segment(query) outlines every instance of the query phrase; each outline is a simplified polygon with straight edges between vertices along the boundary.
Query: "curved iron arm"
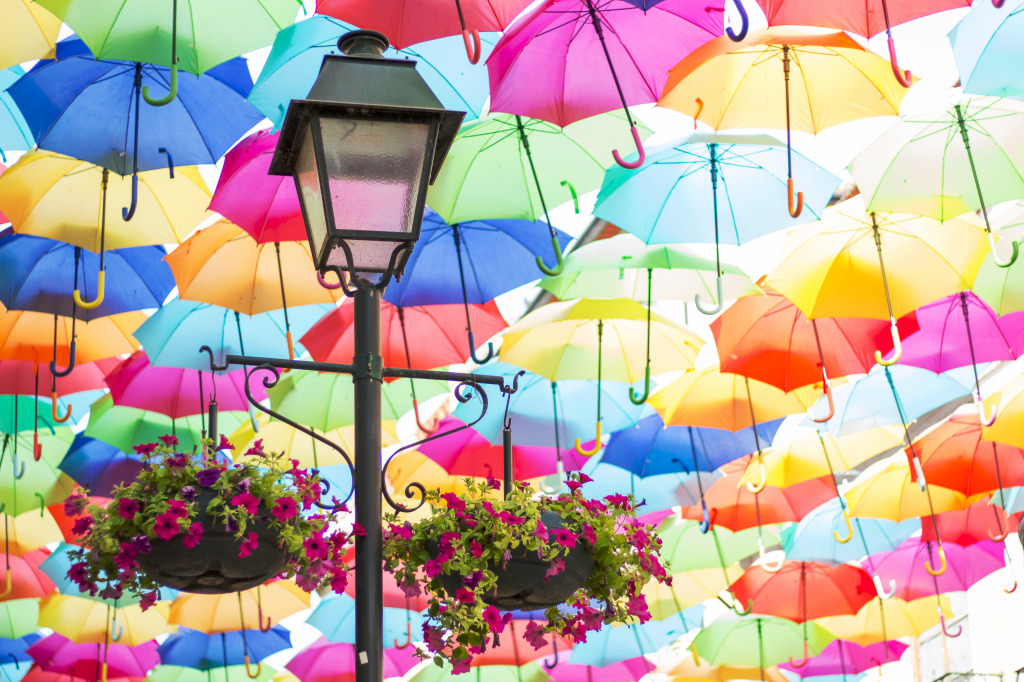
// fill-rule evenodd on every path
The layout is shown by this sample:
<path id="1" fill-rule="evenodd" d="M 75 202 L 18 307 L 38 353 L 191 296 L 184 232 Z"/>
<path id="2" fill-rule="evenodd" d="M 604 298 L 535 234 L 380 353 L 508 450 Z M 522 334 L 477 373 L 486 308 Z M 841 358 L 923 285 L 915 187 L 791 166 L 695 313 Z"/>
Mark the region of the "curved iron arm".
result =
<path id="1" fill-rule="evenodd" d="M 725 31 L 729 38 L 734 42 L 741 42 L 746 37 L 749 26 L 749 19 L 743 4 L 740 0 L 736 0 L 734 3 L 739 13 L 741 21 L 741 26 L 739 32 L 733 32 L 731 27 L 726 27 Z"/>
<path id="2" fill-rule="evenodd" d="M 343 286 L 343 282 L 340 281 L 336 283 L 332 284 L 328 282 L 324 279 L 323 274 L 317 269 L 316 274 L 317 280 L 321 287 L 331 290 L 335 290 L 340 288 Z"/>

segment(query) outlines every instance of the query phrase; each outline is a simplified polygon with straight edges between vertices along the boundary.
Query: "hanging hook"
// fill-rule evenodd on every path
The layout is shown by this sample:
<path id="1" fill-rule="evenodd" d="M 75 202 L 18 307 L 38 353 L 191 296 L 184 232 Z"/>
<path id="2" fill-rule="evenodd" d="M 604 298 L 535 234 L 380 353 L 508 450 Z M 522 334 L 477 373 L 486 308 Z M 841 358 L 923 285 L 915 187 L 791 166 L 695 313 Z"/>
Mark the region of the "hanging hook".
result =
<path id="1" fill-rule="evenodd" d="M 1017 260 L 1019 253 L 1019 245 L 1017 241 L 1011 240 L 1011 254 L 1008 260 L 1002 260 L 996 249 L 994 236 L 990 229 L 987 233 L 990 246 L 990 251 L 992 259 L 997 266 L 1003 268 L 1007 268 L 1013 265 Z"/>
<path id="2" fill-rule="evenodd" d="M 556 266 L 553 268 L 548 268 L 544 263 L 542 258 L 537 255 L 536 262 L 538 267 L 545 275 L 552 276 L 560 275 L 564 270 L 564 260 L 558 240 L 556 235 L 552 235 L 552 244 L 556 259 Z"/>
<path id="3" fill-rule="evenodd" d="M 644 163 L 646 156 L 644 148 L 638 131 L 635 124 L 632 124 L 630 128 L 633 139 L 638 153 L 638 157 L 635 161 L 629 162 L 624 161 L 617 150 L 612 151 L 613 158 L 619 166 L 628 169 L 634 169 L 638 168 Z"/>
<path id="4" fill-rule="evenodd" d="M 97 293 L 96 298 L 92 301 L 86 301 L 82 298 L 79 290 L 75 289 L 73 293 L 74 300 L 77 305 L 82 308 L 88 310 L 94 309 L 100 306 L 103 302 L 105 294 L 105 270 L 101 269 L 98 273 Z"/>
<path id="5" fill-rule="evenodd" d="M 716 282 L 717 297 L 712 307 L 705 307 L 702 302 L 700 293 L 694 297 L 694 304 L 700 312 L 706 315 L 716 315 L 723 309 L 723 288 L 721 275 L 717 275 Z"/>
<path id="6" fill-rule="evenodd" d="M 980 422 L 982 426 L 989 427 L 993 425 L 996 419 L 998 412 L 998 407 L 993 404 L 991 414 L 987 419 L 986 416 L 986 412 L 984 403 L 978 394 L 975 394 L 974 399 L 975 406 L 978 412 Z"/>
<path id="7" fill-rule="evenodd" d="M 595 442 L 593 449 L 589 451 L 583 448 L 580 438 L 575 438 L 575 450 L 581 455 L 587 457 L 594 455 L 600 450 L 602 443 L 601 444 L 602 432 L 602 422 L 597 420 Z"/>
<path id="8" fill-rule="evenodd" d="M 792 177 L 787 178 L 788 208 L 791 217 L 796 218 L 802 214 L 804 192 L 797 192 L 795 195 L 796 202 L 794 206 L 794 181 Z"/>
<path id="9" fill-rule="evenodd" d="M 650 382 L 650 366 L 648 365 L 645 370 L 644 390 L 642 394 L 637 394 L 632 386 L 629 389 L 629 398 L 632 404 L 639 406 L 644 404 L 649 396 L 651 383 Z"/>
<path id="10" fill-rule="evenodd" d="M 882 587 L 881 580 L 878 575 L 872 575 L 872 579 L 876 588 L 876 592 L 881 599 L 886 600 L 892 598 L 896 592 L 896 582 L 893 578 L 889 580 L 889 587 L 888 591 L 883 590 Z"/>
<path id="11" fill-rule="evenodd" d="M 744 616 L 749 615 L 752 611 L 753 607 L 753 603 L 752 599 L 748 599 L 748 603 L 746 609 L 737 608 L 738 606 L 738 601 L 734 599 L 733 601 L 732 610 L 739 616 Z"/>
<path id="12" fill-rule="evenodd" d="M 53 391 L 51 395 L 52 400 L 51 405 L 51 415 L 54 422 L 63 423 L 70 419 L 72 412 L 72 405 L 68 404 L 67 408 L 67 412 L 62 418 L 58 413 L 58 395 L 56 391 Z"/>
<path id="13" fill-rule="evenodd" d="M 411 622 L 407 620 L 407 626 L 406 639 L 404 643 L 400 644 L 396 638 L 394 638 L 394 648 L 398 649 L 402 649 L 406 648 L 411 645 Z"/>
<path id="14" fill-rule="evenodd" d="M 249 679 L 256 679 L 260 676 L 261 670 L 261 663 L 257 662 L 256 667 L 255 673 L 251 671 L 250 662 L 250 658 L 248 653 L 245 653 L 244 658 L 245 666 L 246 670 L 246 674 Z"/>
<path id="15" fill-rule="evenodd" d="M 489 341 L 487 343 L 487 355 L 481 359 L 476 357 L 476 347 L 472 330 L 468 330 L 468 337 L 470 349 L 470 357 L 477 365 L 483 365 L 493 358 L 495 353 L 493 343 Z"/>
<path id="16" fill-rule="evenodd" d="M 549 662 L 546 658 L 543 661 L 543 665 L 545 669 L 549 670 L 553 670 L 558 664 L 559 660 L 557 644 L 557 639 L 553 637 L 552 642 L 553 655 L 554 659 L 553 662 Z"/>
<path id="17" fill-rule="evenodd" d="M 729 38 L 734 42 L 740 42 L 745 38 L 749 27 L 749 19 L 742 2 L 740 0 L 736 0 L 735 5 L 739 13 L 741 21 L 741 26 L 739 32 L 733 32 L 731 27 L 726 27 L 725 31 Z"/>
<path id="18" fill-rule="evenodd" d="M 20 460 L 16 451 L 12 450 L 12 467 L 14 471 L 14 478 L 17 480 L 21 480 L 25 473 L 25 461 Z"/>
<path id="19" fill-rule="evenodd" d="M 890 366 L 899 361 L 902 353 L 902 348 L 899 333 L 895 319 L 890 318 L 891 323 L 890 328 L 893 344 L 894 353 L 891 360 L 885 360 L 882 356 L 881 351 L 875 350 L 875 362 L 883 366 Z"/>
<path id="20" fill-rule="evenodd" d="M 173 0 L 172 5 L 171 61 L 169 91 L 165 97 L 157 99 L 150 96 L 148 86 L 143 88 L 143 96 L 146 102 L 153 106 L 162 106 L 168 104 L 176 97 L 177 92 L 178 59 L 176 51 L 177 0 Z"/>
<path id="21" fill-rule="evenodd" d="M 925 567 L 928 573 L 933 576 L 939 576 L 945 573 L 947 569 L 947 561 L 944 548 L 941 544 L 938 544 L 938 551 L 940 562 L 940 566 L 936 569 L 931 566 L 931 558 L 925 562 Z"/>
<path id="22" fill-rule="evenodd" d="M 822 418 L 815 417 L 812 411 L 812 408 L 808 408 L 808 415 L 813 422 L 818 423 L 824 423 L 829 421 L 834 416 L 835 408 L 833 396 L 829 380 L 825 374 L 824 367 L 822 371 L 824 383 L 824 396 L 826 397 L 828 405 L 828 413 Z"/>
<path id="23" fill-rule="evenodd" d="M 809 655 L 808 642 L 804 639 L 803 648 L 804 648 L 803 657 L 802 661 L 794 661 L 793 657 L 789 657 L 789 664 L 795 668 L 801 668 L 805 666 L 809 661 Z"/>
<path id="24" fill-rule="evenodd" d="M 758 458 L 758 466 L 760 477 L 759 483 L 754 484 L 749 479 L 746 483 L 747 490 L 756 495 L 763 491 L 767 484 L 767 475 L 765 466 L 763 461 L 763 457 L 759 453 Z M 756 424 L 754 428 L 756 429 Z"/>
<path id="25" fill-rule="evenodd" d="M 892 71 L 896 79 L 902 87 L 909 88 L 912 84 L 912 73 L 908 70 L 902 70 L 898 65 L 893 38 L 889 34 L 888 41 L 888 50 Z"/>
<path id="26" fill-rule="evenodd" d="M 335 290 L 342 287 L 343 283 L 339 280 L 339 282 L 332 284 L 327 282 L 319 270 L 317 270 L 316 273 L 317 280 L 321 287 L 331 290 Z"/>
<path id="27" fill-rule="evenodd" d="M 848 509 L 844 507 L 842 511 L 843 516 L 847 529 L 846 537 L 841 537 L 837 531 L 833 530 L 833 535 L 836 541 L 842 544 L 849 542 L 853 536 L 853 530 L 849 515 Z"/>
<path id="28" fill-rule="evenodd" d="M 990 505 L 996 518 L 999 531 L 996 535 L 992 533 L 991 529 L 987 529 L 987 532 L 990 539 L 995 542 L 1003 542 L 1009 534 L 1009 528 L 1004 529 L 998 506 Z"/>
<path id="29" fill-rule="evenodd" d="M 946 623 L 943 611 L 940 604 L 938 611 L 939 611 L 939 615 L 940 621 L 943 633 L 948 637 L 953 638 L 959 637 L 962 633 L 962 627 L 958 625 L 956 632 L 954 633 L 949 630 Z"/>

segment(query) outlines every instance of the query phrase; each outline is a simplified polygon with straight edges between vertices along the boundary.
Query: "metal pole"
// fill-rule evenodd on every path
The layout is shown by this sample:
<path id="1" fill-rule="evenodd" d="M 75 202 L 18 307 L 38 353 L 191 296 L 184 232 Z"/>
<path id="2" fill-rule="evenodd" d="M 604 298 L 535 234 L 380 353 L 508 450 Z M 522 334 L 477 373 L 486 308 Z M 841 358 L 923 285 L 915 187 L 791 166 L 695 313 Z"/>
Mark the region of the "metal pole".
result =
<path id="1" fill-rule="evenodd" d="M 382 513 L 380 452 L 382 447 L 381 420 L 382 359 L 380 353 L 380 320 L 381 294 L 371 283 L 357 287 L 354 299 L 354 371 L 353 375 L 355 410 L 355 469 L 354 473 L 356 521 L 365 528 L 365 534 L 355 538 L 356 642 L 356 682 L 380 682 L 382 678 L 383 656 L 382 633 Z"/>

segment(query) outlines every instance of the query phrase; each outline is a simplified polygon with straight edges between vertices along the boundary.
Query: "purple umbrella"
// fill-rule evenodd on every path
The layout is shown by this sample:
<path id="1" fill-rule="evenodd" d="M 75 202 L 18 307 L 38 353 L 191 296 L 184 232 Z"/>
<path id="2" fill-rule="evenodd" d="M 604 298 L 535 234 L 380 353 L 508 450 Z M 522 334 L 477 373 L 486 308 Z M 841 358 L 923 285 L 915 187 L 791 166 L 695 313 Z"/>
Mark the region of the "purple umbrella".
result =
<path id="1" fill-rule="evenodd" d="M 937 550 L 934 541 L 922 541 L 918 538 L 910 538 L 894 550 L 873 555 L 869 559 L 877 574 L 884 583 L 891 579 L 896 583 L 896 596 L 907 601 L 948 592 L 965 591 L 982 578 L 1005 566 L 1003 544 L 984 539 L 966 547 L 948 542 L 942 542 L 946 559 L 945 570 L 934 576 L 926 570 L 926 565 L 937 565 L 934 556 Z"/>
<path id="2" fill-rule="evenodd" d="M 796 673 L 803 677 L 831 675 L 854 675 L 874 667 L 899 659 L 909 646 L 894 639 L 865 646 L 851 642 L 837 639 L 828 644 L 818 656 L 813 657 L 803 666 L 799 668 L 787 663 L 779 664 L 780 668 Z"/>

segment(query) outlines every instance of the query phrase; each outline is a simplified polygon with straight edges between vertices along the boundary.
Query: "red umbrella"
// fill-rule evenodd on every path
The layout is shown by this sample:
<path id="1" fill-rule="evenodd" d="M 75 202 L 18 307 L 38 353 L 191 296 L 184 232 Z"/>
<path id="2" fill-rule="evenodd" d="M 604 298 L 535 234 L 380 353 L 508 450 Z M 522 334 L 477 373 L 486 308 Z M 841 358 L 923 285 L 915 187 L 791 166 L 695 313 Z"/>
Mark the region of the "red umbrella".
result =
<path id="1" fill-rule="evenodd" d="M 218 374 L 208 374 L 195 370 L 152 365 L 144 351 L 139 350 L 124 361 L 106 377 L 114 403 L 165 414 L 173 419 L 205 412 L 210 400 L 216 399 L 219 409 L 241 411 L 249 409 L 245 393 L 246 373 L 244 369 Z M 261 382 L 254 382 L 251 386 L 254 398 L 261 401 L 268 396 Z"/>
<path id="2" fill-rule="evenodd" d="M 919 456 L 923 472 L 928 483 L 955 490 L 969 496 L 1000 490 L 1005 487 L 1024 485 L 1024 450 L 1010 445 L 982 440 L 983 427 L 975 415 L 953 417 L 917 441 L 914 446 Z"/>
<path id="3" fill-rule="evenodd" d="M 752 604 L 752 612 L 785 618 L 798 623 L 827 616 L 855 614 L 872 599 L 878 596 L 871 576 L 861 568 L 850 564 L 832 565 L 818 562 L 784 561 L 780 569 L 774 573 L 757 564 L 751 566 L 729 587 L 734 597 L 742 604 Z"/>
<path id="4" fill-rule="evenodd" d="M 722 371 L 736 373 L 771 384 L 787 392 L 823 380 L 830 407 L 832 403 L 828 378 L 868 372 L 875 364 L 874 349 L 879 348 L 886 354 L 893 346 L 889 325 L 885 321 L 862 318 L 821 318 L 810 320 L 788 299 L 771 287 L 762 286 L 764 294 L 742 297 L 711 323 Z M 903 317 L 897 324 L 902 338 L 919 329 L 913 314 Z"/>
<path id="5" fill-rule="evenodd" d="M 430 369 L 468 361 L 470 348 L 466 345 L 465 327 L 465 310 L 462 304 L 419 306 L 398 308 L 384 301 L 381 310 L 381 335 L 383 363 L 389 367 L 407 367 L 418 369 Z M 300 340 L 316 361 L 349 364 L 353 359 L 354 305 L 346 301 L 317 322 Z M 479 339 L 489 338 L 509 326 L 492 300 L 484 305 L 469 305 L 471 324 Z"/>
<path id="6" fill-rule="evenodd" d="M 355 645 L 347 643 L 330 643 L 324 638 L 320 638 L 310 646 L 296 654 L 285 667 L 303 682 L 333 682 L 355 679 Z M 383 670 L 383 677 L 400 677 L 424 660 L 416 656 L 415 648 L 399 649 L 395 648 L 384 649 Z"/>
<path id="7" fill-rule="evenodd" d="M 74 371 L 65 376 L 54 377 L 50 371 L 48 363 L 38 363 L 21 360 L 0 360 L 0 385 L 4 394 L 32 395 L 37 394 L 36 374 L 38 370 L 38 384 L 48 388 L 55 377 L 58 393 L 64 395 L 85 391 L 104 388 L 104 376 L 120 363 L 118 358 L 108 358 L 91 362 L 77 363 Z"/>
<path id="8" fill-rule="evenodd" d="M 1011 531 L 1010 521 L 1003 508 L 988 501 L 982 500 L 971 505 L 965 509 L 943 512 L 935 515 L 936 524 L 922 524 L 921 541 L 936 541 L 936 526 L 939 538 L 943 543 L 951 542 L 965 547 L 984 540 L 1002 541 Z"/>
<path id="9" fill-rule="evenodd" d="M 527 625 L 525 621 L 512 619 L 500 636 L 500 644 L 489 648 L 481 654 L 474 655 L 470 665 L 474 667 L 498 665 L 520 666 L 540 658 L 553 658 L 557 660 L 560 652 L 569 652 L 572 648 L 572 643 L 564 638 L 556 634 L 544 635 L 549 641 L 538 650 L 524 637 Z"/>
<path id="10" fill-rule="evenodd" d="M 0 597 L 3 601 L 27 598 L 42 598 L 56 589 L 55 585 L 45 573 L 38 566 L 49 556 L 49 551 L 42 549 L 28 552 L 21 556 L 13 555 L 8 553 L 4 561 L 0 562 L 0 579 L 6 587 Z"/>
<path id="11" fill-rule="evenodd" d="M 96 676 L 82 676 L 59 672 L 48 671 L 43 669 L 37 665 L 33 665 L 28 671 L 25 676 L 20 679 L 24 682 L 95 682 L 100 678 Z M 144 682 L 145 678 L 141 676 L 135 677 L 112 677 L 108 676 L 107 682 Z"/>
<path id="12" fill-rule="evenodd" d="M 503 470 L 503 446 L 492 444 L 481 434 L 470 428 L 419 446 L 418 451 L 438 464 L 452 475 L 501 478 Z M 548 475 L 558 471 L 558 452 L 554 447 L 534 446 L 517 446 L 513 445 L 513 466 L 515 479 L 529 479 Z M 564 470 L 575 471 L 581 468 L 587 459 L 577 453 L 575 447 L 560 451 Z M 463 421 L 449 415 L 441 420 L 437 427 L 438 434 L 463 426 Z"/>
<path id="13" fill-rule="evenodd" d="M 135 646 L 112 644 L 106 647 L 98 643 L 77 643 L 59 634 L 54 633 L 37 642 L 26 650 L 43 671 L 89 679 L 107 679 L 119 677 L 143 677 L 160 662 L 157 641 L 151 641 Z M 101 671 L 105 665 L 106 672 Z"/>
<path id="14" fill-rule="evenodd" d="M 280 134 L 261 129 L 243 139 L 224 155 L 224 164 L 209 207 L 243 229 L 259 243 L 289 241 L 303 241 L 307 240 L 300 204 L 292 177 L 268 175 L 269 166 Z"/>
<path id="15" fill-rule="evenodd" d="M 472 63 L 477 63 L 480 55 L 479 31 L 502 31 L 532 0 L 418 0 L 414 2 L 381 2 L 377 0 L 317 0 L 317 13 L 335 17 L 359 27 L 383 32 L 395 48 L 400 49 L 416 43 L 461 33 L 465 41 L 467 53 Z"/>
<path id="16" fill-rule="evenodd" d="M 76 522 L 79 517 L 70 517 L 66 514 L 63 501 L 55 504 L 49 505 L 46 508 L 50 513 L 62 535 L 64 542 L 71 544 L 81 544 L 82 536 L 74 533 L 73 529 Z M 89 496 L 87 506 L 94 504 L 105 508 L 113 498 L 94 496 Z"/>

